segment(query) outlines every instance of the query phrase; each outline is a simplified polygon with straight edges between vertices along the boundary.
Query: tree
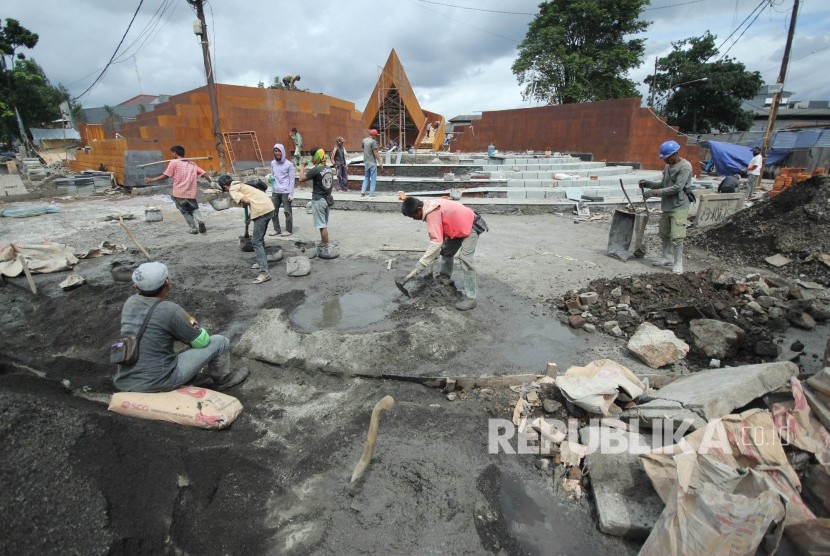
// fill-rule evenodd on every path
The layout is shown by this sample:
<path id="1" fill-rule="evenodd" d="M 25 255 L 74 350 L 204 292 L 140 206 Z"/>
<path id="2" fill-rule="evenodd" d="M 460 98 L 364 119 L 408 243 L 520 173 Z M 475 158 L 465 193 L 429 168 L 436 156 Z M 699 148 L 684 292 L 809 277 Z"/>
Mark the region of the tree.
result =
<path id="1" fill-rule="evenodd" d="M 638 96 L 636 83 L 624 76 L 627 71 L 639 66 L 644 52 L 644 39 L 625 39 L 629 36 L 644 31 L 649 23 L 638 18 L 647 0 L 553 0 L 540 3 L 540 12 L 530 24 L 525 38 L 519 46 L 519 56 L 513 64 L 512 70 L 520 85 L 524 85 L 523 95 L 525 99 L 537 100 L 560 104 L 633 97 Z"/>
<path id="2" fill-rule="evenodd" d="M 62 86 L 52 86 L 42 69 L 35 61 L 27 59 L 22 52 L 16 52 L 20 48 L 34 48 L 38 41 L 38 35 L 25 28 L 15 19 L 7 18 L 4 26 L 0 26 L 0 84 L 0 122 L 0 139 L 7 140 L 20 135 L 15 114 L 15 108 L 25 123 L 34 126 L 47 124 L 61 117 L 59 106 L 61 102 L 69 99 L 68 91 Z"/>
<path id="3" fill-rule="evenodd" d="M 39 36 L 20 25 L 16 19 L 6 18 L 5 28 L 0 23 L 0 54 L 2 54 L 0 64 L 4 70 L 8 67 L 13 69 L 15 64 L 15 56 L 19 59 L 25 59 L 25 57 L 21 52 L 16 55 L 16 50 L 21 47 L 32 49 L 38 42 Z M 6 60 L 7 55 L 11 60 L 11 64 L 7 67 Z"/>
<path id="4" fill-rule="evenodd" d="M 270 89 L 283 89 L 284 87 L 282 81 L 281 81 L 279 76 L 278 75 L 274 77 L 273 82 L 272 84 L 267 87 Z"/>
<path id="5" fill-rule="evenodd" d="M 707 31 L 704 35 L 685 39 L 672 44 L 673 51 L 657 61 L 657 73 L 647 77 L 644 82 L 650 86 L 654 97 L 659 100 L 666 99 L 661 103 L 669 124 L 678 126 L 682 132 L 707 133 L 715 129 L 721 131 L 749 129 L 752 123 L 752 113 L 741 108 L 742 101 L 753 98 L 763 83 L 760 73 L 747 71 L 744 65 L 732 58 L 723 57 L 713 62 L 708 62 L 717 56 L 718 50 L 715 45 L 716 37 Z"/>

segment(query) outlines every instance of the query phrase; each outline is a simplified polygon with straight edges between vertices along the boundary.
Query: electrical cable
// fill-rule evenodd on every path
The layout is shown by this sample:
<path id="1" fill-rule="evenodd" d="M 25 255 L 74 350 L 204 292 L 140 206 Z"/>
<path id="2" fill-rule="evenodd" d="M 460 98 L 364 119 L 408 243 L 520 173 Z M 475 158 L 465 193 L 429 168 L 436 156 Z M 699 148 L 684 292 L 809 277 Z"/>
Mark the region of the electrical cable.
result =
<path id="1" fill-rule="evenodd" d="M 649 11 L 662 9 L 692 4 L 702 2 L 707 0 L 690 0 L 690 1 L 667 5 L 663 6 L 659 6 L 643 8 L 642 12 L 643 11 Z"/>
<path id="2" fill-rule="evenodd" d="M 417 5 L 418 5 L 423 9 L 442 16 L 466 26 L 475 29 L 484 33 L 489 34 L 508 41 L 514 44 L 520 44 L 522 40 L 517 40 L 494 32 L 471 25 L 465 21 L 434 10 L 418 4 L 415 0 L 410 0 Z M 420 1 L 424 0 L 417 0 Z"/>
<path id="3" fill-rule="evenodd" d="M 753 20 L 748 24 L 737 38 L 733 42 L 726 51 L 722 53 L 718 59 L 718 61 L 723 59 L 728 53 L 739 41 L 745 33 L 755 22 L 758 18 L 763 12 L 763 10 L 758 12 Z"/>
<path id="4" fill-rule="evenodd" d="M 721 44 L 721 45 L 717 47 L 716 51 L 720 51 L 720 50 L 729 40 L 755 13 L 760 8 L 765 4 L 771 3 L 771 0 L 761 0 L 759 3 L 741 23 L 730 34 Z"/>
<path id="5" fill-rule="evenodd" d="M 418 0 L 419 2 L 436 5 L 481 12 L 505 14 L 510 15 L 526 15 L 535 16 L 539 14 L 535 13 L 521 12 L 516 12 L 476 8 L 444 3 L 428 0 Z M 697 1 L 704 1 L 702 0 L 694 0 Z"/>
<path id="6" fill-rule="evenodd" d="M 109 61 L 96 79 L 84 92 L 79 95 L 75 96 L 74 100 L 77 101 L 89 92 L 100 80 L 106 72 L 113 60 L 116 56 L 128 33 L 140 9 L 143 4 L 144 0 L 139 0 L 139 3 L 121 39 L 115 49 Z"/>

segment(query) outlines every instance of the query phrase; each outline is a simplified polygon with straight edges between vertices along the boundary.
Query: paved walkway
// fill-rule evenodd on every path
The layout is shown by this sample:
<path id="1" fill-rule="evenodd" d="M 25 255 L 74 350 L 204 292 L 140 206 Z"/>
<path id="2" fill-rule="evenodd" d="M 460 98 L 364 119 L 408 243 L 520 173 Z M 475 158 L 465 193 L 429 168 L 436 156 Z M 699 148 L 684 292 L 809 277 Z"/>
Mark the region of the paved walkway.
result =
<path id="1" fill-rule="evenodd" d="M 20 175 L 16 174 L 0 174 L 0 197 L 23 194 L 28 192 L 24 185 Z"/>

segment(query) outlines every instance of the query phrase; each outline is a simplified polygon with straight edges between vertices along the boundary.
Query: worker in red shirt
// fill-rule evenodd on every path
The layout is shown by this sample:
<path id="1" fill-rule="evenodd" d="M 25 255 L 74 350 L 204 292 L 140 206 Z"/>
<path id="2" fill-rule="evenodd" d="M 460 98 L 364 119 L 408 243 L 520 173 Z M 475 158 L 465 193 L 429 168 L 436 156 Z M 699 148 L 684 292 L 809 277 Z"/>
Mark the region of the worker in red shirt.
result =
<path id="1" fill-rule="evenodd" d="M 477 278 L 474 263 L 474 257 L 479 235 L 488 229 L 483 219 L 471 209 L 461 203 L 447 199 L 429 199 L 423 201 L 415 197 L 405 197 L 402 204 L 402 215 L 426 222 L 430 244 L 412 272 L 399 282 L 401 285 L 434 263 L 440 255 L 441 259 L 438 279 L 444 283 L 450 283 L 453 270 L 454 257 L 458 256 L 463 274 L 463 278 L 461 291 L 465 298 L 454 305 L 460 311 L 471 310 L 477 306 Z"/>

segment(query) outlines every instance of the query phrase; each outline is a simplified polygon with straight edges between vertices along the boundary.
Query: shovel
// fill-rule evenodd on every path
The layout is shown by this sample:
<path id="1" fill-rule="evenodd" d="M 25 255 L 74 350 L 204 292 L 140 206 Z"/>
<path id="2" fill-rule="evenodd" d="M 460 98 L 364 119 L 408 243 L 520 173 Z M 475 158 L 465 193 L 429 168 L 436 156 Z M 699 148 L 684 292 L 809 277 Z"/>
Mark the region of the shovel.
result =
<path id="1" fill-rule="evenodd" d="M 249 252 L 253 251 L 253 247 L 251 238 L 249 234 L 250 215 L 248 206 L 244 205 L 245 232 L 244 236 L 240 236 L 239 241 L 241 251 L 245 252 Z"/>
<path id="2" fill-rule="evenodd" d="M 410 280 L 416 275 L 418 274 L 419 270 L 416 268 L 404 277 L 403 279 L 394 281 L 396 286 L 402 293 L 408 297 L 412 297 L 408 290 L 404 287 L 406 283 Z"/>

